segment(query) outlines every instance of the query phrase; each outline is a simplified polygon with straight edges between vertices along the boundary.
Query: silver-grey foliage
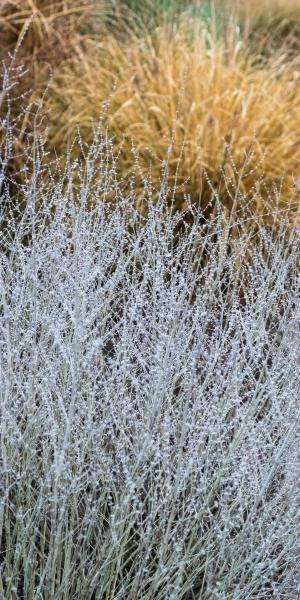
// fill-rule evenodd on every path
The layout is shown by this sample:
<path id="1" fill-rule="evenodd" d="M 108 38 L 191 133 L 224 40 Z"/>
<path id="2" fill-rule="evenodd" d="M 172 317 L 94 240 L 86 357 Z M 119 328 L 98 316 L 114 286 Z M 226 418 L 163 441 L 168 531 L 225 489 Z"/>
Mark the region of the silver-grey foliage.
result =
<path id="1" fill-rule="evenodd" d="M 297 597 L 297 527 L 299 523 L 299 327 L 299 274 L 297 268 L 297 230 L 288 237 L 284 219 L 276 235 L 249 223 L 234 242 L 230 236 L 220 204 L 210 222 L 190 206 L 184 227 L 176 214 L 165 213 L 166 193 L 163 181 L 158 202 L 149 206 L 146 220 L 134 208 L 134 184 L 121 194 L 110 142 L 100 135 L 91 149 L 79 178 L 80 166 L 69 166 L 58 182 L 39 178 L 38 149 L 35 156 L 36 171 L 15 196 L 23 209 L 19 216 L 4 188 L 5 211 L 2 216 L 0 289 L 1 481 L 0 525 L 1 547 L 0 596 L 6 600 L 21 598 L 28 600 L 122 600 L 237 600 Z M 145 181 L 145 205 L 152 194 L 151 183 Z M 256 233 L 260 241 L 254 246 L 252 238 Z"/>

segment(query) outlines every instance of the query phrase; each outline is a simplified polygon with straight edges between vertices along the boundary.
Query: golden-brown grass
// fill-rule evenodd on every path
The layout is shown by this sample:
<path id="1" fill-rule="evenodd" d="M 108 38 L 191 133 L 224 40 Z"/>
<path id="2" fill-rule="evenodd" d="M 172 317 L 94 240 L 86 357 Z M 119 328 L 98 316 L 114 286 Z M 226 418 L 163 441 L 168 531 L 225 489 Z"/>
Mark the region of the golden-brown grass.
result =
<path id="1" fill-rule="evenodd" d="M 32 105 L 33 101 L 40 98 L 44 92 L 50 76 L 54 69 L 71 56 L 75 46 L 80 38 L 79 33 L 93 6 L 90 0 L 0 0 L 0 60 L 10 72 L 11 86 L 0 98 L 0 118 L 5 116 L 9 111 L 10 119 L 16 123 L 13 134 L 13 144 L 7 172 L 16 177 L 24 162 L 24 151 L 25 131 L 30 126 Z M 7 133 L 5 129 L 0 134 L 0 153 L 5 148 Z M 20 69 L 24 74 L 20 77 Z M 24 93 L 27 99 L 24 101 Z"/>
<path id="2" fill-rule="evenodd" d="M 49 55 L 57 61 L 62 58 L 61 52 L 80 27 L 84 18 L 93 5 L 86 0 L 3 0 L 0 6 L 0 15 L 1 47 L 2 53 L 8 50 L 13 51 L 17 44 L 21 42 L 21 52 L 23 56 L 35 60 L 40 60 Z"/>
<path id="3" fill-rule="evenodd" d="M 225 0 L 228 6 L 232 5 L 234 8 L 234 10 L 238 10 L 240 14 L 242 14 L 252 18 L 258 14 L 273 14 L 279 11 L 286 14 L 291 14 L 299 10 L 299 4 L 298 0 L 249 0 L 248 2 L 244 2 L 244 0 Z"/>
<path id="4" fill-rule="evenodd" d="M 227 0 L 227 8 L 230 4 L 236 18 L 240 19 L 242 24 L 246 41 L 254 52 L 268 58 L 276 52 L 287 55 L 299 56 L 300 52 L 300 5 L 299 0 L 250 0 L 246 2 L 242 0 Z"/>
<path id="5" fill-rule="evenodd" d="M 132 143 L 138 152 L 141 169 L 146 174 L 151 161 L 153 183 L 158 183 L 163 162 L 169 156 L 169 182 L 172 186 L 177 178 L 176 207 L 183 208 L 185 193 L 205 206 L 211 194 L 211 185 L 220 192 L 224 204 L 229 208 L 241 201 L 236 189 L 252 200 L 252 210 L 260 214 L 271 208 L 274 186 L 280 189 L 281 207 L 285 207 L 296 187 L 300 161 L 300 133 L 299 126 L 300 78 L 278 62 L 259 69 L 252 65 L 251 58 L 230 42 L 215 44 L 203 32 L 191 37 L 189 27 L 158 29 L 145 40 L 133 40 L 123 44 L 110 35 L 100 43 L 91 45 L 83 56 L 78 55 L 58 73 L 53 82 L 46 103 L 51 123 L 49 145 L 60 153 L 64 151 L 79 127 L 84 140 L 89 141 L 102 110 L 103 102 L 109 99 L 104 121 L 114 138 L 116 148 L 120 148 L 120 166 L 122 174 L 130 172 L 134 168 L 135 158 L 132 148 Z M 299 194 L 295 191 L 295 205 L 299 200 Z"/>

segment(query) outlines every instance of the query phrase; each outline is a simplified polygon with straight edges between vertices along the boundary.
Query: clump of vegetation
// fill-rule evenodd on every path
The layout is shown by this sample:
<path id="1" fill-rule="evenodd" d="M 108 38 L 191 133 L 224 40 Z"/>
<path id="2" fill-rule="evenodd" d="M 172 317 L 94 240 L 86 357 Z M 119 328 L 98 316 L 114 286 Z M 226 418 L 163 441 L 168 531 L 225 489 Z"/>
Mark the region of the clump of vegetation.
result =
<path id="1" fill-rule="evenodd" d="M 202 27 L 192 34 L 189 21 L 185 26 L 159 29 L 145 39 L 132 38 L 128 41 L 120 41 L 108 34 L 101 42 L 91 44 L 82 58 L 77 56 L 57 73 L 46 100 L 46 106 L 50 119 L 49 148 L 54 147 L 60 155 L 65 150 L 79 128 L 84 141 L 91 140 L 94 128 L 106 102 L 104 121 L 113 137 L 115 146 L 120 149 L 120 164 L 123 172 L 129 173 L 135 165 L 136 153 L 131 150 L 133 145 L 138 155 L 138 160 L 143 174 L 147 173 L 151 162 L 151 173 L 154 185 L 159 179 L 163 163 L 168 153 L 168 175 L 170 185 L 176 180 L 178 187 L 175 204 L 179 208 L 185 207 L 187 194 L 204 208 L 211 196 L 211 183 L 220 194 L 224 205 L 230 210 L 233 203 L 251 197 L 253 212 L 259 215 L 271 210 L 280 190 L 282 208 L 286 207 L 294 192 L 294 208 L 299 204 L 299 191 L 297 177 L 299 172 L 300 152 L 298 125 L 298 110 L 300 99 L 300 79 L 294 76 L 293 71 L 275 62 L 258 69 L 243 48 L 227 39 L 227 43 L 214 42 Z M 236 188 L 242 193 L 234 201 Z"/>
<path id="2" fill-rule="evenodd" d="M 245 259 L 254 229 L 249 228 L 228 246 L 231 224 L 224 216 L 220 200 L 215 218 L 208 221 L 191 204 L 192 222 L 175 235 L 181 215 L 166 212 L 167 185 L 163 179 L 158 203 L 152 196 L 151 182 L 145 180 L 144 198 L 149 203 L 147 220 L 135 208 L 134 179 L 128 196 L 121 194 L 117 163 L 111 140 L 100 130 L 82 165 L 70 163 L 60 177 L 46 179 L 40 171 L 40 147 L 34 147 L 35 175 L 21 186 L 25 206 L 18 222 L 13 217 L 15 198 L 5 194 L 6 214 L 0 213 L 1 248 L 0 369 L 1 424 L 0 591 L 2 598 L 85 599 L 202 599 L 295 597 L 299 508 L 295 484 L 299 474 L 299 272 L 297 268 L 299 230 L 290 231 L 284 218 L 279 229 L 260 228 L 259 243 L 251 251 L 251 261 Z M 73 187 L 74 174 L 81 184 Z"/>

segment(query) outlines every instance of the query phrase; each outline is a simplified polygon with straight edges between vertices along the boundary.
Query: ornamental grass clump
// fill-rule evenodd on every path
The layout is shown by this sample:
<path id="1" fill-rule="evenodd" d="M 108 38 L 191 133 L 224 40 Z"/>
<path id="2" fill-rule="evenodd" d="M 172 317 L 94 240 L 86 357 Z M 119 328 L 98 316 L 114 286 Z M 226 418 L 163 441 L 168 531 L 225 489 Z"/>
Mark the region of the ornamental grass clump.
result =
<path id="1" fill-rule="evenodd" d="M 216 215 L 208 221 L 191 203 L 186 209 L 193 217 L 178 231 L 183 215 L 166 211 L 167 177 L 161 182 L 159 199 L 154 198 L 151 181 L 144 179 L 148 218 L 136 210 L 134 179 L 124 195 L 112 142 L 100 130 L 81 164 L 69 162 L 58 178 L 40 172 L 40 148 L 36 146 L 32 154 L 35 170 L 19 189 L 24 209 L 16 220 L 17 201 L 10 195 L 2 172 L 0 287 L 0 396 L 1 406 L 0 595 L 4 599 L 83 600 L 151 600 L 297 598 L 297 533 L 299 525 L 299 264 L 299 229 L 289 229 L 283 217 L 280 228 L 261 227 L 255 248 L 250 243 L 258 228 L 241 230 L 238 239 L 230 241 L 231 226 L 218 199 Z M 244 260 L 251 247 L 251 259 Z"/>
<path id="2" fill-rule="evenodd" d="M 266 68 L 257 68 L 243 46 L 227 42 L 215 42 L 202 27 L 197 29 L 194 22 L 190 25 L 158 29 L 145 39 L 133 39 L 123 42 L 109 35 L 98 43 L 91 43 L 83 57 L 77 56 L 55 76 L 44 106 L 50 117 L 48 147 L 61 153 L 73 139 L 79 127 L 84 142 L 90 140 L 101 111 L 104 116 L 104 121 L 120 153 L 120 163 L 123 173 L 130 173 L 135 166 L 137 154 L 142 174 L 148 174 L 150 164 L 154 186 L 159 179 L 168 152 L 168 176 L 170 185 L 177 183 L 176 208 L 185 208 L 187 195 L 202 208 L 206 207 L 211 194 L 211 183 L 220 195 L 223 205 L 231 211 L 235 189 L 240 189 L 244 197 L 252 198 L 253 210 L 258 216 L 273 208 L 273 201 L 279 190 L 283 209 L 293 196 L 295 210 L 299 203 L 299 185 L 300 137 L 298 111 L 300 99 L 300 80 L 296 71 L 280 62 L 270 62 Z"/>

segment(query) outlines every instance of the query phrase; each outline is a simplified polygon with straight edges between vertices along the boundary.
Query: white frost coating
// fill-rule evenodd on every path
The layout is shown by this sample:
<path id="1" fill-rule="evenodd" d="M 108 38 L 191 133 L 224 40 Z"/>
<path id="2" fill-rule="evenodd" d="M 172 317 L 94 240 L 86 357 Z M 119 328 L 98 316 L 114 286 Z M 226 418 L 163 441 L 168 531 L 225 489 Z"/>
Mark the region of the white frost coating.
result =
<path id="1" fill-rule="evenodd" d="M 60 599 L 192 600 L 270 598 L 296 598 L 297 529 L 299 519 L 299 277 L 297 270 L 297 230 L 284 242 L 285 223 L 272 239 L 265 229 L 260 231 L 261 245 L 251 249 L 251 263 L 243 259 L 250 247 L 251 222 L 228 253 L 221 223 L 225 223 L 220 203 L 214 220 L 208 223 L 190 206 L 194 224 L 184 230 L 175 244 L 174 232 L 177 217 L 163 215 L 168 190 L 161 189 L 161 202 L 150 210 L 145 222 L 133 209 L 134 195 L 122 196 L 118 188 L 118 177 L 108 141 L 100 135 L 90 152 L 76 189 L 72 182 L 72 167 L 60 183 L 39 180 L 39 173 L 19 191 L 28 202 L 17 223 L 3 215 L 1 224 L 0 385 L 1 415 L 1 486 L 0 523 L 1 547 L 0 592 L 1 598 Z M 108 194 L 118 199 L 114 208 L 103 201 Z"/>

